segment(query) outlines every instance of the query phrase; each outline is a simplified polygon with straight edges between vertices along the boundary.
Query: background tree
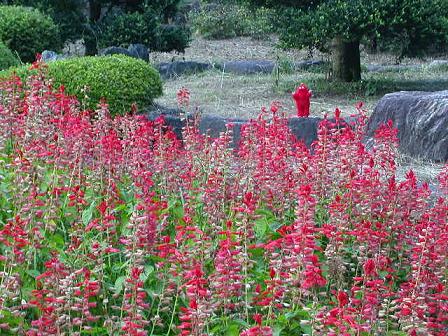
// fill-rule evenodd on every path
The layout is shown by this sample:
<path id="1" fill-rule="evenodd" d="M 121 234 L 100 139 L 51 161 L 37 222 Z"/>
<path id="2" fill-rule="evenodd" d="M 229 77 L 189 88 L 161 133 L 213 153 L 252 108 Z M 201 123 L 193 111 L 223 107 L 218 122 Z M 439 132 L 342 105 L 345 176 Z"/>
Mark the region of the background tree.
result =
<path id="1" fill-rule="evenodd" d="M 109 19 L 108 25 L 112 20 L 108 14 L 115 8 L 119 7 L 127 14 L 139 13 L 141 16 L 137 18 L 138 14 L 131 17 L 141 26 L 145 24 L 149 25 L 143 29 L 142 32 L 148 32 L 152 34 L 153 30 L 158 28 L 154 26 L 155 22 L 161 19 L 161 23 L 166 23 L 177 13 L 179 4 L 181 0 L 88 0 L 87 4 L 88 12 L 87 29 L 89 33 L 85 38 L 86 54 L 93 55 L 97 53 L 98 41 L 98 30 L 101 30 L 101 23 L 102 19 Z M 117 19 L 123 21 L 123 17 Z"/>
<path id="2" fill-rule="evenodd" d="M 106 39 L 100 36 L 107 24 L 113 28 L 105 34 L 115 33 L 121 24 L 128 22 L 122 33 L 118 35 L 115 40 L 124 36 L 135 38 L 139 37 L 140 41 L 128 41 L 124 40 L 119 44 L 140 43 L 148 42 L 148 47 L 165 50 L 171 48 L 183 49 L 189 41 L 189 31 L 183 27 L 163 27 L 162 25 L 170 22 L 177 13 L 181 0 L 0 0 L 0 4 L 29 6 L 37 8 L 51 17 L 59 27 L 61 32 L 62 41 L 74 41 L 80 38 L 84 39 L 87 55 L 97 55 L 99 42 Z M 176 39 L 176 41 L 166 41 L 166 39 Z M 135 25 L 133 30 L 129 26 Z M 136 34 L 139 29 L 140 35 Z"/>
<path id="3" fill-rule="evenodd" d="M 50 16 L 57 25 L 59 26 L 61 38 L 64 41 L 70 40 L 73 41 L 82 37 L 84 26 L 86 19 L 82 11 L 84 0 L 0 0 L 0 3 L 11 5 L 17 5 L 33 7 Z"/>
<path id="4" fill-rule="evenodd" d="M 384 50 L 392 51 L 397 54 L 399 59 L 405 56 L 421 56 L 427 51 L 439 45 L 445 45 L 448 40 L 448 6 L 446 0 L 296 0 L 244 0 L 255 6 L 267 6 L 274 7 L 277 13 L 276 18 L 281 45 L 287 48 L 314 48 L 331 53 L 333 73 L 334 78 L 343 81 L 357 81 L 361 79 L 360 51 L 360 44 L 364 41 L 374 41 Z"/>

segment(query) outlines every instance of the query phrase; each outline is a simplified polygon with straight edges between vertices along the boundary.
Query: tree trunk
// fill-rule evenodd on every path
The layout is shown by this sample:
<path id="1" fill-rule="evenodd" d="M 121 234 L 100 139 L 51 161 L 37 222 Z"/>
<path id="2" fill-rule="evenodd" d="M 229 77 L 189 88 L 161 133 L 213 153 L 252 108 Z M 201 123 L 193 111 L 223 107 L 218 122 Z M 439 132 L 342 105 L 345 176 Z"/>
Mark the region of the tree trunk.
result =
<path id="1" fill-rule="evenodd" d="M 350 82 L 357 81 L 361 80 L 360 52 L 359 48 L 360 44 L 359 40 L 347 41 L 340 37 L 338 37 L 333 39 L 332 44 L 333 53 L 332 54 L 332 58 L 333 77 L 337 80 L 346 82 Z"/>
<path id="2" fill-rule="evenodd" d="M 95 55 L 98 53 L 96 36 L 93 28 L 96 22 L 100 19 L 101 15 L 101 11 L 102 7 L 100 1 L 96 0 L 89 0 L 88 3 L 89 10 L 88 12 L 89 14 L 87 28 L 84 35 L 85 51 L 85 55 Z"/>

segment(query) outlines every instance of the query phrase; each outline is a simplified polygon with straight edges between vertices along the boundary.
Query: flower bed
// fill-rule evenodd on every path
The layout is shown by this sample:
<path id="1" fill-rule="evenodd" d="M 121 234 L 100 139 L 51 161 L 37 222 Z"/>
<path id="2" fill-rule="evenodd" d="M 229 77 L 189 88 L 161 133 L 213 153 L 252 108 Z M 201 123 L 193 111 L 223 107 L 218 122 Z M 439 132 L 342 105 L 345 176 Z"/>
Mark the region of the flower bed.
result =
<path id="1" fill-rule="evenodd" d="M 319 125 L 318 138 L 310 151 L 292 136 L 278 106 L 274 105 L 243 127 L 239 150 L 230 149 L 231 125 L 218 139 L 210 139 L 198 133 L 194 122 L 184 127 L 182 143 L 159 119 L 150 122 L 141 116 L 110 117 L 105 102 L 94 113 L 80 109 L 76 99 L 66 96 L 62 90 L 52 90 L 41 73 L 23 85 L 17 77 L 0 84 L 0 297 L 0 326 L 2 335 L 385 335 L 447 335 L 448 329 L 447 251 L 448 245 L 448 166 L 440 176 L 440 193 L 433 198 L 427 184 L 420 184 L 411 170 L 403 182 L 395 179 L 396 130 L 388 123 L 376 131 L 374 148 L 367 150 L 362 141 L 366 117 L 360 105 L 356 123 L 349 128 L 336 116 L 335 122 L 325 120 Z M 179 94 L 180 103 L 188 104 L 187 90 Z"/>

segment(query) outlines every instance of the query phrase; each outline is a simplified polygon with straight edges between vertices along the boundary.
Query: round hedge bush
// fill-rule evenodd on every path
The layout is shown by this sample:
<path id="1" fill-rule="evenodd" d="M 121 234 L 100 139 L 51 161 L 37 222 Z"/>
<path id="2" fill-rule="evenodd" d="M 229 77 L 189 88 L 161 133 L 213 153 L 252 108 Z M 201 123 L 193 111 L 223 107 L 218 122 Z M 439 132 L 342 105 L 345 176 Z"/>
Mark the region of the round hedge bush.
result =
<path id="1" fill-rule="evenodd" d="M 39 10 L 28 7 L 16 6 L 0 6 L 0 41 L 4 42 L 10 50 L 17 52 L 23 62 L 31 62 L 35 60 L 36 53 L 40 53 L 44 50 L 59 50 L 62 45 L 58 27 L 49 16 L 42 14 Z"/>
<path id="2" fill-rule="evenodd" d="M 136 103 L 139 108 L 147 106 L 152 103 L 154 99 L 162 94 L 162 83 L 159 73 L 150 65 L 144 61 L 121 55 L 111 56 L 90 56 L 56 61 L 48 63 L 48 76 L 54 80 L 54 87 L 64 86 L 67 94 L 77 96 L 80 102 L 84 103 L 86 107 L 93 110 L 97 108 L 99 101 L 104 97 L 109 105 L 111 115 L 124 114 L 131 110 L 132 104 Z M 28 66 L 14 68 L 1 72 L 0 77 L 8 77 L 14 72 L 21 78 L 28 77 L 31 73 Z"/>
<path id="3" fill-rule="evenodd" d="M 10 67 L 18 65 L 19 63 L 18 59 L 16 58 L 9 48 L 7 48 L 1 41 L 0 44 L 0 70 L 6 69 Z"/>

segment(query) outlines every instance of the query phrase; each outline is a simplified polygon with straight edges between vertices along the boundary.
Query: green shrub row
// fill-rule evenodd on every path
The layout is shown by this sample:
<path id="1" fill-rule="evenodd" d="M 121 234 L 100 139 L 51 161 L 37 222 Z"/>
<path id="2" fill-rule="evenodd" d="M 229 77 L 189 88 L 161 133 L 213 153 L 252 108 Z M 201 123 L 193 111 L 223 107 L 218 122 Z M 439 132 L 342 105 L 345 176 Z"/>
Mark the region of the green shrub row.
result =
<path id="1" fill-rule="evenodd" d="M 28 7 L 14 6 L 0 6 L 0 39 L 12 52 L 17 52 L 22 62 L 32 62 L 35 58 L 36 53 L 41 52 L 46 49 L 53 50 L 59 50 L 62 45 L 58 27 L 51 18 L 41 13 L 39 10 Z"/>
<path id="2" fill-rule="evenodd" d="M 84 57 L 56 61 L 48 64 L 48 76 L 53 79 L 55 88 L 64 85 L 67 93 L 75 96 L 90 109 L 96 109 L 97 105 L 101 98 L 105 98 L 112 114 L 123 114 L 131 110 L 131 106 L 134 102 L 140 107 L 144 107 L 150 104 L 154 99 L 162 94 L 162 83 L 158 72 L 146 62 L 122 55 L 112 55 L 114 56 Z M 20 78 L 25 78 L 34 73 L 27 65 L 0 72 L 0 78 L 8 77 L 15 72 Z"/>

